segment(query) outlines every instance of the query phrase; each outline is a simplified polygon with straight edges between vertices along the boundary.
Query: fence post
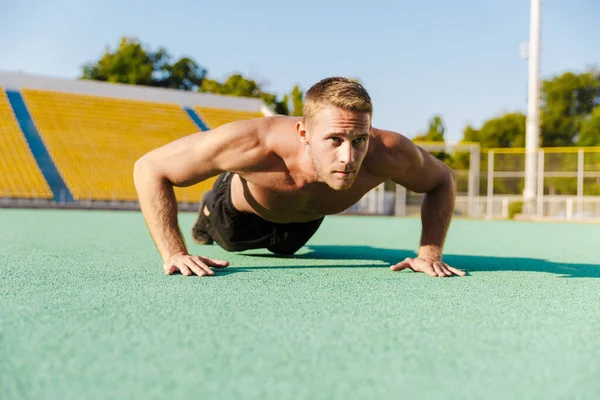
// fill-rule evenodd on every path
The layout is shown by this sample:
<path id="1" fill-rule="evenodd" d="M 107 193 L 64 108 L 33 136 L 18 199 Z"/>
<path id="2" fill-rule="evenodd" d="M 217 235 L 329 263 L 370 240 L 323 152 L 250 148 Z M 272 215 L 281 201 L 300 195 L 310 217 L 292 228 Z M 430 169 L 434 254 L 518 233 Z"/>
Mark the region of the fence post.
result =
<path id="1" fill-rule="evenodd" d="M 468 197 L 468 213 L 469 217 L 479 217 L 479 185 L 480 163 L 480 150 L 479 146 L 475 145 L 471 146 L 469 172 Z"/>
<path id="2" fill-rule="evenodd" d="M 509 213 L 509 200 L 507 197 L 503 197 L 502 200 L 502 218 L 504 219 L 508 219 Z"/>
<path id="3" fill-rule="evenodd" d="M 573 218 L 573 199 L 574 198 L 570 197 L 566 199 L 566 216 L 567 220 L 572 220 Z"/>
<path id="4" fill-rule="evenodd" d="M 377 203 L 377 214 L 382 215 L 384 214 L 385 208 L 385 190 L 384 183 L 381 183 L 377 188 L 378 192 Z"/>
<path id="5" fill-rule="evenodd" d="M 494 151 L 489 149 L 488 154 L 488 171 L 487 180 L 488 178 L 487 185 L 487 219 L 492 219 L 493 215 L 493 190 L 494 168 Z"/>
<path id="6" fill-rule="evenodd" d="M 581 217 L 583 213 L 583 198 L 584 176 L 584 150 L 580 148 L 578 151 L 578 157 L 577 180 L 577 214 Z"/>
<path id="7" fill-rule="evenodd" d="M 406 188 L 401 185 L 396 184 L 395 197 L 395 212 L 394 212 L 396 216 L 406 216 Z"/>
<path id="8" fill-rule="evenodd" d="M 543 216 L 544 206 L 544 161 L 544 150 L 539 148 L 538 161 L 538 166 L 537 177 L 538 181 L 537 188 L 537 207 L 536 213 L 538 218 L 541 218 Z"/>

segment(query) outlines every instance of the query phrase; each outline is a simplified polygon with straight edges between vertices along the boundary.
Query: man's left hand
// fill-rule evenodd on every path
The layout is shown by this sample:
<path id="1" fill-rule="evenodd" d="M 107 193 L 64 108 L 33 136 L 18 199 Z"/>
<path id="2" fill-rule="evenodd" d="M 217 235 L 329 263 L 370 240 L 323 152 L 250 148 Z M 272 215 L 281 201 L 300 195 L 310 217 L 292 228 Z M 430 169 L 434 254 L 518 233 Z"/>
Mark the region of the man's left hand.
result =
<path id="1" fill-rule="evenodd" d="M 454 275 L 465 276 L 466 272 L 454 268 L 439 260 L 419 258 L 406 258 L 405 260 L 390 267 L 391 271 L 399 271 L 408 268 L 416 272 L 423 272 L 433 277 L 448 277 Z"/>

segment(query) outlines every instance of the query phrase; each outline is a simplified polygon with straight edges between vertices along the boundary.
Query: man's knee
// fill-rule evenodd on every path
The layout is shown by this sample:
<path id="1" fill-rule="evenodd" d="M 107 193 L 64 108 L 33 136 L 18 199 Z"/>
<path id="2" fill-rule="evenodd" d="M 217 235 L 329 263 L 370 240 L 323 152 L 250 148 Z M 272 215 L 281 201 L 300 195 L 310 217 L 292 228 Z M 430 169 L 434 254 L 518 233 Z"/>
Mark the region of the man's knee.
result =
<path id="1" fill-rule="evenodd" d="M 287 227 L 283 229 L 277 229 L 272 241 L 267 249 L 272 252 L 279 255 L 293 255 L 298 251 L 309 241 L 319 228 L 324 218 L 318 220 L 306 223 L 298 224 L 293 227 Z"/>
<path id="2" fill-rule="evenodd" d="M 297 251 L 301 249 L 304 244 L 298 245 L 289 244 L 283 243 L 279 243 L 277 244 L 268 246 L 267 249 L 273 253 L 277 255 L 284 256 L 289 256 L 294 255 Z"/>

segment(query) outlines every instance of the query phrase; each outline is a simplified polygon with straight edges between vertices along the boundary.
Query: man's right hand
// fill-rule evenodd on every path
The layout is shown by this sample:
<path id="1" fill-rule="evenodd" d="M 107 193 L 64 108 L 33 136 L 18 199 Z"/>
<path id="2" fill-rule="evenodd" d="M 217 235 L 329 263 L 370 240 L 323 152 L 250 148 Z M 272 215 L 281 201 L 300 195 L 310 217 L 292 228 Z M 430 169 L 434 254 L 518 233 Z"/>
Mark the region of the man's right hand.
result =
<path id="1" fill-rule="evenodd" d="M 229 261 L 217 260 L 209 258 L 197 256 L 193 256 L 188 254 L 178 254 L 170 257 L 164 262 L 163 268 L 166 274 L 170 275 L 178 271 L 187 276 L 196 275 L 200 276 L 215 275 L 211 267 L 224 268 L 229 266 Z"/>

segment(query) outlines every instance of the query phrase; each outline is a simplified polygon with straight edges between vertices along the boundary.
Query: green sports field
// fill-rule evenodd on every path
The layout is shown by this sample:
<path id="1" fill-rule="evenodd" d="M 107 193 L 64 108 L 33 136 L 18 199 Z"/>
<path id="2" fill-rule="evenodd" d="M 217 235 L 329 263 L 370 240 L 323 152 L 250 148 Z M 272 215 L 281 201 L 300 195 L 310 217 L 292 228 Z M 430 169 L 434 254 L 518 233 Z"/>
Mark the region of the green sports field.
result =
<path id="1" fill-rule="evenodd" d="M 193 253 L 230 260 L 231 266 L 212 277 L 167 276 L 140 213 L 130 212 L 0 209 L 0 399 L 241 399 L 397 399 L 401 398 L 480 399 L 484 398 L 593 399 L 600 398 L 600 225 L 454 220 L 450 229 L 444 261 L 469 272 L 467 277 L 435 278 L 411 271 L 393 272 L 387 267 L 415 253 L 420 233 L 420 220 L 382 217 L 328 216 L 315 237 L 293 258 L 277 258 L 264 251 L 229 254 L 215 245 L 202 247 L 190 242 L 189 232 L 196 215 L 180 214 L 181 227 Z"/>

